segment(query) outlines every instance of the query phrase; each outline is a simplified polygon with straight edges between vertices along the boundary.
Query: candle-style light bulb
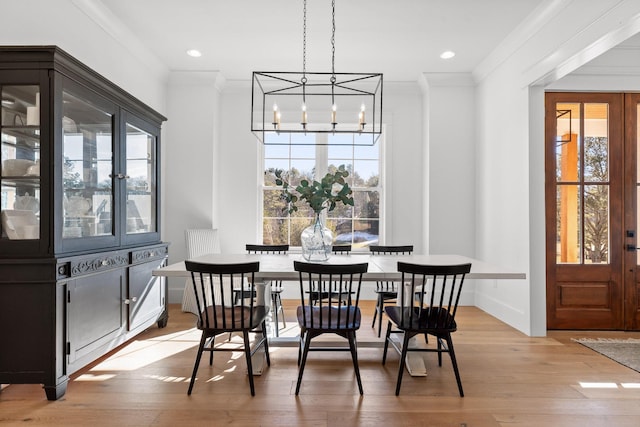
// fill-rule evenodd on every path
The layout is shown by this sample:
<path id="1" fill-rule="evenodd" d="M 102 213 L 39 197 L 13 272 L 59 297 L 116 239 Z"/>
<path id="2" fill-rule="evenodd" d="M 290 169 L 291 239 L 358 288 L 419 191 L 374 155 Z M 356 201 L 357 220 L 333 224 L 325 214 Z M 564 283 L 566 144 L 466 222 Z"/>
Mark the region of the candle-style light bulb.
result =
<path id="1" fill-rule="evenodd" d="M 332 106 L 331 118 L 331 122 L 333 125 L 337 124 L 336 115 L 337 108 L 335 102 Z"/>
<path id="2" fill-rule="evenodd" d="M 361 130 L 363 130 L 366 123 L 365 120 L 365 106 L 364 102 L 361 106 L 361 110 L 359 114 L 359 123 Z"/>
<path id="3" fill-rule="evenodd" d="M 302 127 L 306 126 L 307 122 L 307 116 L 306 105 L 304 102 L 302 105 L 302 120 L 301 124 L 304 126 Z"/>
<path id="4" fill-rule="evenodd" d="M 278 123 L 278 109 L 277 104 L 274 103 L 273 106 L 273 123 L 274 125 Z"/>

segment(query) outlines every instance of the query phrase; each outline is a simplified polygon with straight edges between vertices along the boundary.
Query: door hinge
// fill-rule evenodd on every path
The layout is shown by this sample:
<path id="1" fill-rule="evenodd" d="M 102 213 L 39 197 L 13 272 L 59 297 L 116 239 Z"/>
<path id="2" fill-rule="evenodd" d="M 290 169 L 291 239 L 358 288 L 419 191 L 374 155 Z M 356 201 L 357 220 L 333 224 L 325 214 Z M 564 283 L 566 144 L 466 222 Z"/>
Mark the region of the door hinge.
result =
<path id="1" fill-rule="evenodd" d="M 70 342 L 67 342 L 66 349 L 66 354 L 69 355 L 71 354 L 71 347 Z"/>
<path id="2" fill-rule="evenodd" d="M 71 298 L 71 294 L 70 290 L 67 290 L 67 303 L 70 303 Z"/>

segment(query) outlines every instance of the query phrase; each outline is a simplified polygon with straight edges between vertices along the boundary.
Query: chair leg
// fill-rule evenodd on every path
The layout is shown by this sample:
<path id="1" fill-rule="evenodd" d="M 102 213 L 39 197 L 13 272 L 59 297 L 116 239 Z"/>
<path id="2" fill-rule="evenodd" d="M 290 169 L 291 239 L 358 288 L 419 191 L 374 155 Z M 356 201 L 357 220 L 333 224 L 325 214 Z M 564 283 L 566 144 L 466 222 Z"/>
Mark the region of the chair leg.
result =
<path id="1" fill-rule="evenodd" d="M 304 349 L 302 355 L 302 357 L 299 368 L 299 373 L 296 388 L 295 395 L 298 395 L 305 366 L 308 353 L 311 340 L 311 335 L 307 331 L 304 345 Z"/>
<path id="2" fill-rule="evenodd" d="M 405 361 L 408 349 L 410 337 L 410 333 L 404 332 L 404 336 L 402 350 L 400 358 L 400 363 L 397 382 L 395 395 L 398 396 L 400 389 L 403 375 L 405 366 Z"/>
<path id="3" fill-rule="evenodd" d="M 356 341 L 356 337 L 355 332 L 351 332 L 347 334 L 353 363 L 360 395 L 363 395 L 363 390 L 362 386 L 360 373 L 359 368 L 357 354 Z"/>
<path id="4" fill-rule="evenodd" d="M 283 327 L 286 328 L 286 320 L 283 306 L 281 296 L 280 294 L 277 294 L 278 301 L 282 316 Z"/>
<path id="5" fill-rule="evenodd" d="M 378 310 L 379 310 L 378 323 L 378 329 L 377 336 L 380 337 L 381 335 L 381 327 L 383 314 L 384 308 L 384 300 L 381 295 L 380 298 Z"/>
<path id="6" fill-rule="evenodd" d="M 210 349 L 211 347 L 210 355 L 210 366 L 212 366 L 213 365 L 214 353 L 215 337 L 216 336 L 212 337 L 211 338 Z"/>
<path id="7" fill-rule="evenodd" d="M 380 302 L 380 296 L 378 295 L 374 312 L 372 323 L 371 327 L 373 328 L 375 325 L 376 320 L 378 313 Z"/>
<path id="8" fill-rule="evenodd" d="M 302 353 L 304 345 L 305 337 L 305 333 L 301 331 L 300 336 L 299 342 L 298 351 L 297 365 L 300 366 L 301 363 Z"/>
<path id="9" fill-rule="evenodd" d="M 437 343 L 438 355 L 438 364 L 441 368 L 442 364 L 442 343 L 441 338 L 437 337 L 436 339 Z"/>
<path id="10" fill-rule="evenodd" d="M 206 344 L 206 337 L 204 332 L 203 332 L 199 346 L 193 371 L 188 390 L 188 395 L 190 395 L 192 391 L 196 377 L 197 372 L 200 362 L 203 350 Z"/>
<path id="11" fill-rule="evenodd" d="M 273 318 L 274 320 L 273 324 L 275 325 L 275 336 L 279 338 L 279 333 L 278 312 L 278 294 L 272 293 Z"/>
<path id="12" fill-rule="evenodd" d="M 251 351 L 249 339 L 249 334 L 248 330 L 244 330 L 243 333 L 245 352 L 247 367 L 250 386 L 251 394 L 253 396 L 255 396 L 254 381 L 253 375 L 251 355 Z"/>
<path id="13" fill-rule="evenodd" d="M 382 365 L 385 365 L 388 347 L 390 337 L 391 333 L 391 329 L 392 325 L 390 320 L 388 323 L 384 346 Z"/>
<path id="14" fill-rule="evenodd" d="M 269 344 L 268 341 L 266 325 L 266 320 L 263 320 L 262 327 L 263 342 L 264 344 L 265 353 L 267 364 L 267 366 L 271 366 L 270 365 Z"/>
<path id="15" fill-rule="evenodd" d="M 464 397 L 464 395 L 457 363 L 453 346 L 452 338 L 448 334 L 446 338 L 447 342 L 448 350 L 451 360 L 456 378 L 457 383 L 459 391 L 460 397 Z"/>

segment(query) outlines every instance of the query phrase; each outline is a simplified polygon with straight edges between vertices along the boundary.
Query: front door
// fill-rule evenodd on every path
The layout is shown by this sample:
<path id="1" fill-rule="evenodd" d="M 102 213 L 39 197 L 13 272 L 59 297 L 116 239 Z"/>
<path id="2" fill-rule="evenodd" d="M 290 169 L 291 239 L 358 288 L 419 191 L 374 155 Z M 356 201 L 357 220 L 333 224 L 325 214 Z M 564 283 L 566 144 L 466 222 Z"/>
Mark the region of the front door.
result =
<path id="1" fill-rule="evenodd" d="M 636 203 L 640 180 L 638 176 L 638 119 L 640 99 L 638 95 L 614 93 L 546 93 L 546 216 L 547 324 L 549 329 L 625 329 L 639 329 L 637 268 L 638 264 L 637 238 L 638 222 Z"/>

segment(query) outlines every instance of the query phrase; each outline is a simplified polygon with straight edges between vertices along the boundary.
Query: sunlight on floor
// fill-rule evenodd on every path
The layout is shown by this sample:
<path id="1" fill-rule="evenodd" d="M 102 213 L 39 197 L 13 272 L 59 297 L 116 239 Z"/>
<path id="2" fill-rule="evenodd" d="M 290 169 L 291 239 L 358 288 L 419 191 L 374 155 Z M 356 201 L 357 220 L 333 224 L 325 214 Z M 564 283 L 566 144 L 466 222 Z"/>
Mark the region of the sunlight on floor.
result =
<path id="1" fill-rule="evenodd" d="M 113 371 L 130 371 L 135 370 L 169 357 L 181 352 L 197 346 L 200 338 L 200 332 L 195 328 L 179 332 L 160 336 L 144 340 L 136 340 L 132 341 L 125 347 L 101 363 L 90 369 L 90 372 Z M 77 380 L 83 381 L 86 374 L 79 377 Z"/>
<path id="2" fill-rule="evenodd" d="M 599 383 L 585 382 L 581 382 L 579 383 L 581 387 L 586 389 L 589 388 L 604 388 L 609 389 L 614 388 L 618 388 L 617 384 L 615 383 L 605 383 L 603 382 Z"/>
<path id="3" fill-rule="evenodd" d="M 620 387 L 624 389 L 640 389 L 640 383 L 622 383 L 618 384 L 614 382 L 579 382 L 580 387 L 586 389 L 616 389 Z"/>
<path id="4" fill-rule="evenodd" d="M 107 381 L 116 377 L 118 372 L 133 371 L 157 362 L 189 349 L 194 349 L 194 353 L 200 341 L 201 331 L 196 328 L 186 330 L 142 340 L 133 340 L 123 348 L 92 368 L 86 373 L 78 376 L 74 381 L 89 382 Z M 228 373 L 238 370 L 237 362 L 244 359 L 242 336 L 234 335 L 231 338 L 226 334 L 217 336 L 216 347 L 229 348 L 236 351 L 230 351 L 227 363 L 231 365 L 224 371 Z M 188 382 L 191 378 L 150 375 L 146 378 L 156 379 L 165 382 Z M 223 376 L 217 376 L 208 381 L 219 381 Z M 277 347 L 269 349 L 272 353 L 277 351 Z M 203 355 L 203 359 L 207 356 Z"/>

